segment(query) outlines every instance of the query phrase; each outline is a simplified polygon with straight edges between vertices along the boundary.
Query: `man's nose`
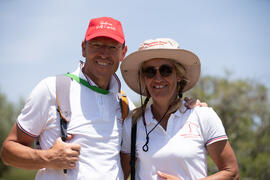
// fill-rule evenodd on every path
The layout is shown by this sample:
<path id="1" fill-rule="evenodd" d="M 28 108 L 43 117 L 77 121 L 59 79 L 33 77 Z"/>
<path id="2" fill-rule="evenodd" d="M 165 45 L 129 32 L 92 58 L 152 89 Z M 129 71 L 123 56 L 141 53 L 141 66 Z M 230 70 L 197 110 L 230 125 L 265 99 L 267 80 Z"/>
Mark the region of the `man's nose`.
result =
<path id="1" fill-rule="evenodd" d="M 111 53 L 109 49 L 109 47 L 103 45 L 99 50 L 100 53 L 102 57 L 106 57 L 110 55 Z"/>

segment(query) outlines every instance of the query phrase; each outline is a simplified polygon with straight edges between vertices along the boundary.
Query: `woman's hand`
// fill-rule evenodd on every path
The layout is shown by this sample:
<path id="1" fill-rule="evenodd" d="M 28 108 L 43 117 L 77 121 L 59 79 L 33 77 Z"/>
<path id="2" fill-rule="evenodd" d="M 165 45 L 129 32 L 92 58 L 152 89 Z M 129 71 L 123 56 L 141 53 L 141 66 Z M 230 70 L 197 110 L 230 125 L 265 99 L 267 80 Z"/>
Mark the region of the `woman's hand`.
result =
<path id="1" fill-rule="evenodd" d="M 183 180 L 181 178 L 168 174 L 158 171 L 157 172 L 158 176 L 163 179 L 168 180 Z"/>
<path id="2" fill-rule="evenodd" d="M 187 107 L 185 108 L 191 109 L 196 107 L 197 106 L 204 107 L 208 107 L 208 104 L 204 102 L 200 102 L 200 100 L 198 99 L 194 99 L 186 97 L 183 99 L 185 100 L 185 104 L 183 104 Z"/>

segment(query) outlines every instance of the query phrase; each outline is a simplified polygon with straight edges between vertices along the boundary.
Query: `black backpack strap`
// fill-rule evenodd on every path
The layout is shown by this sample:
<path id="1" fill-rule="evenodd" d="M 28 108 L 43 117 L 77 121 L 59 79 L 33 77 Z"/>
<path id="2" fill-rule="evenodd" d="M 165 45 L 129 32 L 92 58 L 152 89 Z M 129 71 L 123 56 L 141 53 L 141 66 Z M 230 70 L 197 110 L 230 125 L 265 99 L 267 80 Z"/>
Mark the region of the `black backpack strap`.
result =
<path id="1" fill-rule="evenodd" d="M 67 137 L 67 123 L 70 121 L 71 117 L 70 97 L 70 86 L 71 78 L 68 77 L 64 75 L 59 75 L 57 76 L 56 77 L 56 98 L 58 107 L 57 111 L 59 112 L 60 118 L 61 137 L 63 141 L 65 141 Z"/>
<path id="2" fill-rule="evenodd" d="M 137 122 L 133 122 L 133 116 L 132 118 L 131 134 L 131 155 L 130 160 L 131 176 L 131 180 L 135 180 L 135 170 L 136 166 L 135 168 L 136 156 L 136 142 L 137 126 Z"/>

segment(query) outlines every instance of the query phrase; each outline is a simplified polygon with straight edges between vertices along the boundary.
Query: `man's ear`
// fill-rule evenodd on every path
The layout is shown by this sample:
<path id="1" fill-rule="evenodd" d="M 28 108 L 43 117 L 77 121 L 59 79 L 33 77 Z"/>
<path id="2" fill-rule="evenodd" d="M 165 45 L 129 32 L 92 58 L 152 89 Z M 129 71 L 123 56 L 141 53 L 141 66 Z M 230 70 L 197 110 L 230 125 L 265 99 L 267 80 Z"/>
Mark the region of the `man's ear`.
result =
<path id="1" fill-rule="evenodd" d="M 82 56 L 85 57 L 86 57 L 86 41 L 84 39 L 81 44 L 82 50 Z"/>
<path id="2" fill-rule="evenodd" d="M 123 60 L 125 57 L 127 50 L 127 46 L 125 46 L 122 53 L 122 57 L 121 57 L 120 61 L 124 61 Z"/>

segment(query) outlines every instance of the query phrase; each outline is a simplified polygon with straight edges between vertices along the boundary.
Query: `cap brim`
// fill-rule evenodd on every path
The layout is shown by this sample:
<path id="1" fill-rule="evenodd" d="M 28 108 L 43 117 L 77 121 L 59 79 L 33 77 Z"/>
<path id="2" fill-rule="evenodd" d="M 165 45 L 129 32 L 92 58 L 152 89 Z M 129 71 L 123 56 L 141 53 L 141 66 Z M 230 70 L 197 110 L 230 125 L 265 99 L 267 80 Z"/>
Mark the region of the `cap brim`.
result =
<path id="1" fill-rule="evenodd" d="M 147 50 L 143 50 L 132 53 L 125 58 L 121 64 L 120 68 L 123 78 L 128 86 L 134 91 L 139 94 L 141 93 L 140 89 L 138 75 L 138 71 L 141 64 L 146 61 L 155 58 L 159 58 L 172 59 L 178 62 L 182 65 L 183 65 L 186 71 L 186 73 L 185 77 L 188 81 L 183 91 L 184 92 L 192 88 L 197 82 L 199 80 L 201 67 L 199 58 L 193 53 L 189 51 L 182 49 L 151 49 Z M 146 94 L 142 92 L 142 95 L 146 96 Z"/>
<path id="2" fill-rule="evenodd" d="M 94 38 L 99 37 L 107 37 L 115 40 L 122 44 L 126 41 L 125 40 L 114 34 L 103 32 L 97 32 L 99 33 L 95 33 L 91 35 L 86 37 L 85 40 L 88 41 Z"/>

